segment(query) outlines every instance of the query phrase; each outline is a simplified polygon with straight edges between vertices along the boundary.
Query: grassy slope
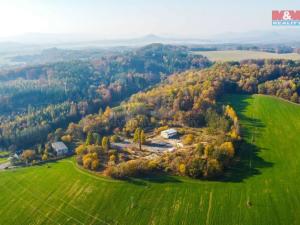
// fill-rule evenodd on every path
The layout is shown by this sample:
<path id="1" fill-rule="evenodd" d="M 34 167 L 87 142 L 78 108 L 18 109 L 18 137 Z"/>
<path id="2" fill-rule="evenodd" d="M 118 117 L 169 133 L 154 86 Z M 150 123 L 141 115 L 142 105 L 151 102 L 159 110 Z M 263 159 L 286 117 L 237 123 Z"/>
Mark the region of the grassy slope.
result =
<path id="1" fill-rule="evenodd" d="M 283 59 L 300 60 L 300 55 L 296 53 L 292 53 L 282 54 L 272 53 L 257 51 L 236 50 L 229 50 L 227 51 L 202 51 L 194 52 L 194 54 L 200 54 L 205 56 L 209 58 L 210 60 L 215 61 L 238 61 L 248 59 L 273 59 L 271 58 L 279 59 Z"/>
<path id="2" fill-rule="evenodd" d="M 71 160 L 64 160 L 54 164 L 49 168 L 42 166 L 0 173 L 0 224 L 223 224 L 263 224 L 300 224 L 300 181 L 298 177 L 300 169 L 300 117 L 300 107 L 274 98 L 262 96 L 248 97 L 238 96 L 232 96 L 227 99 L 240 111 L 248 143 L 244 144 L 244 150 L 242 160 L 238 168 L 222 182 L 212 182 L 173 177 L 166 177 L 152 181 L 142 180 L 133 180 L 129 182 L 116 181 L 94 176 L 80 170 L 73 165 Z M 248 199 L 253 203 L 252 207 L 247 206 Z"/>

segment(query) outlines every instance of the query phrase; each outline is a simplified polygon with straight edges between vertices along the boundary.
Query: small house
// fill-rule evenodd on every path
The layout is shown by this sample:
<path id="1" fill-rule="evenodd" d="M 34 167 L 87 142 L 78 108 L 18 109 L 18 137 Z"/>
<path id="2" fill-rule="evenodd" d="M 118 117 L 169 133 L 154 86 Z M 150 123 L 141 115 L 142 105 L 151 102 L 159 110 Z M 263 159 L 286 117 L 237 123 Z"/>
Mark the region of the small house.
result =
<path id="1" fill-rule="evenodd" d="M 68 147 L 62 142 L 54 142 L 56 143 L 52 143 L 51 145 L 54 151 L 56 152 L 57 156 L 62 156 L 67 154 L 68 152 Z"/>
<path id="2" fill-rule="evenodd" d="M 168 139 L 176 136 L 177 134 L 177 130 L 173 129 L 170 129 L 162 131 L 160 135 L 161 135 L 161 137 Z"/>

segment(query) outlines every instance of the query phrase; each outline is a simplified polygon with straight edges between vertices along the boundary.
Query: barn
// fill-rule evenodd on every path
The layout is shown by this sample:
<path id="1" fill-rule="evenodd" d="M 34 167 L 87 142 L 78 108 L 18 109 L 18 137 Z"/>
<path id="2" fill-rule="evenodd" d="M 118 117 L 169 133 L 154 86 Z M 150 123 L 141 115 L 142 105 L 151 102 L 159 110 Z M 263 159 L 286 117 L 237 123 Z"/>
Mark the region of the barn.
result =
<path id="1" fill-rule="evenodd" d="M 69 151 L 67 146 L 62 142 L 55 142 L 51 144 L 52 147 L 55 152 L 56 152 L 57 156 L 62 156 L 67 154 L 68 152 Z"/>
<path id="2" fill-rule="evenodd" d="M 173 129 L 170 129 L 162 131 L 160 135 L 161 135 L 161 137 L 168 139 L 176 136 L 177 134 L 177 130 Z"/>

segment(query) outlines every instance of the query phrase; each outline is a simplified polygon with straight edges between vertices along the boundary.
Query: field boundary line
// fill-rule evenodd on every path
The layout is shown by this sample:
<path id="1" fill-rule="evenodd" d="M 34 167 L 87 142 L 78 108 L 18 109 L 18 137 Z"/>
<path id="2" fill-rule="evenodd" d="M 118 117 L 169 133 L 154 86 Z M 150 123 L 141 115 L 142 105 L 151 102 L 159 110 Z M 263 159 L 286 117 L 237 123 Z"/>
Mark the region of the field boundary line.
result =
<path id="1" fill-rule="evenodd" d="M 209 224 L 210 214 L 212 206 L 212 201 L 213 193 L 211 190 L 209 197 L 209 202 L 207 214 L 206 219 L 206 223 L 204 224 L 208 225 Z"/>

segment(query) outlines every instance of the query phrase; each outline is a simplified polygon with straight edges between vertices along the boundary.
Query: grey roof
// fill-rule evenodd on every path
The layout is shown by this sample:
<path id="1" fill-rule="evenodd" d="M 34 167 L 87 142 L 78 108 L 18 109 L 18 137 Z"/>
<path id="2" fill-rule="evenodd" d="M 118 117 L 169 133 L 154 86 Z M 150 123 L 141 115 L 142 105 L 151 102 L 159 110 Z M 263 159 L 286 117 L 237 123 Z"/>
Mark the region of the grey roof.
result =
<path id="1" fill-rule="evenodd" d="M 169 135 L 172 134 L 176 134 L 177 132 L 177 130 L 173 129 L 167 129 L 169 130 L 165 130 L 160 133 L 165 133 Z"/>
<path id="2" fill-rule="evenodd" d="M 62 142 L 54 142 L 56 143 L 52 143 L 51 145 L 54 150 L 58 151 L 59 150 L 63 150 L 68 149 L 66 145 Z"/>

